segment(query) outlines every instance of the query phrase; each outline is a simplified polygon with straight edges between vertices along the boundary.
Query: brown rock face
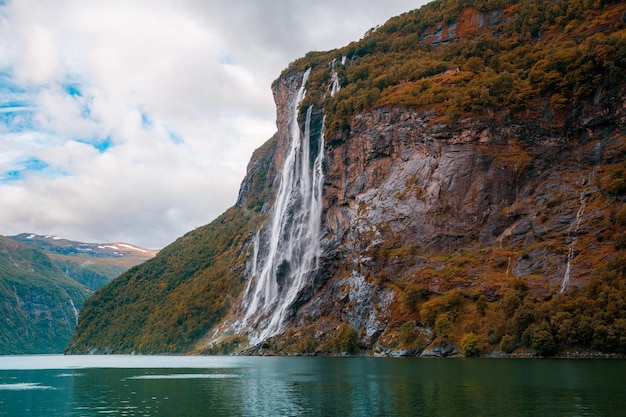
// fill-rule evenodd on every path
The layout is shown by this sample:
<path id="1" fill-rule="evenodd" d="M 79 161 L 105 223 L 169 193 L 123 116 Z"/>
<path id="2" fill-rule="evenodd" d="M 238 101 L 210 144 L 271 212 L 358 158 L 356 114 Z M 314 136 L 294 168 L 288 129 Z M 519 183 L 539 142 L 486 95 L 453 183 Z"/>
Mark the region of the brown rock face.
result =
<path id="1" fill-rule="evenodd" d="M 570 225 L 582 198 L 589 200 L 600 197 L 592 176 L 606 164 L 618 160 L 623 151 L 623 138 L 613 133 L 624 129 L 624 89 L 573 118 L 567 129 L 576 133 L 548 133 L 531 124 L 511 123 L 496 125 L 493 121 L 463 120 L 455 124 L 438 123 L 429 115 L 402 108 L 372 110 L 354 118 L 349 135 L 328 140 L 324 222 L 329 231 L 329 241 L 339 246 L 349 243 L 354 251 L 362 240 L 372 245 L 380 239 L 396 247 L 411 245 L 415 248 L 438 252 L 455 250 L 473 243 L 481 245 L 500 245 L 510 240 L 525 244 L 531 244 L 551 226 L 540 227 L 534 216 L 545 207 L 547 199 L 558 196 L 560 208 L 567 214 L 552 227 Z"/>
<path id="2" fill-rule="evenodd" d="M 451 126 L 433 123 L 430 117 L 405 109 L 377 109 L 355 118 L 349 138 L 343 141 L 333 141 L 328 148 L 327 186 L 325 190 L 326 224 L 337 241 L 350 241 L 358 248 L 362 240 L 369 246 L 358 249 L 367 251 L 370 245 L 381 239 L 398 247 L 408 245 L 433 251 L 454 250 L 473 241 L 490 244 L 495 240 L 493 225 L 489 220 L 503 208 L 513 203 L 521 173 L 515 162 L 498 157 L 508 147 L 505 129 L 497 129 L 477 121 L 466 121 L 463 125 Z"/>
<path id="3" fill-rule="evenodd" d="M 420 40 L 421 44 L 436 46 L 454 41 L 458 39 L 468 38 L 478 33 L 486 27 L 492 27 L 501 23 L 509 18 L 508 13 L 498 10 L 487 12 L 482 12 L 472 8 L 466 8 L 457 19 L 449 22 L 445 21 L 433 26 L 427 27 L 421 35 Z"/>
<path id="4" fill-rule="evenodd" d="M 278 171 L 282 165 L 283 159 L 287 153 L 290 141 L 289 136 L 289 129 L 288 125 L 292 112 L 290 106 L 300 86 L 302 79 L 302 74 L 294 72 L 277 79 L 272 86 L 272 89 L 277 109 L 277 117 L 276 121 L 277 129 L 277 148 L 276 155 L 274 159 L 276 171 Z"/>
<path id="5" fill-rule="evenodd" d="M 551 131 L 532 121 L 515 122 L 484 119 L 464 119 L 452 123 L 439 121 L 434 115 L 406 108 L 375 108 L 353 117 L 347 130 L 325 133 L 322 260 L 289 312 L 286 327 L 293 326 L 289 337 L 305 341 L 308 336 L 320 343 L 337 331 L 337 323 L 346 323 L 359 330 L 358 341 L 361 347 L 386 352 L 398 344 L 392 341 L 392 328 L 407 318 L 400 294 L 412 285 L 420 285 L 432 294 L 443 294 L 450 290 L 474 288 L 493 301 L 511 278 L 522 279 L 536 298 L 556 294 L 568 275 L 568 288 L 584 285 L 594 267 L 614 250 L 613 242 L 599 238 L 624 201 L 603 189 L 610 167 L 623 160 L 625 150 L 626 88 L 610 92 L 576 111 L 559 131 Z M 267 153 L 263 163 L 256 161 L 242 187 L 248 197 L 254 187 L 244 185 L 253 181 L 254 169 L 271 165 L 278 172 L 289 144 L 289 107 L 303 74 L 291 73 L 278 79 L 273 86 L 278 112 L 275 151 Z M 321 132 L 323 108 L 313 110 L 312 131 Z M 289 351 L 281 342 L 285 335 L 275 338 L 275 352 Z M 420 332 L 428 339 L 430 330 L 424 327 Z"/>

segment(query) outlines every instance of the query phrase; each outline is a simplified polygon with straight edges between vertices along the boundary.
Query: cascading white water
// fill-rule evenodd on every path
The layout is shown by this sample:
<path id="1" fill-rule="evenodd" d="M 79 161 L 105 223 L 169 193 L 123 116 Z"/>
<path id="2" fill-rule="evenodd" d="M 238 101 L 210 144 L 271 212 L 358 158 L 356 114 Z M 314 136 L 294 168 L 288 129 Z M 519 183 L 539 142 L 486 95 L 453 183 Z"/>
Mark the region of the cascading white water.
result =
<path id="1" fill-rule="evenodd" d="M 336 93 L 340 90 L 340 87 L 338 75 L 336 72 L 333 72 L 331 80 L 331 97 L 334 97 Z"/>
<path id="2" fill-rule="evenodd" d="M 251 329 L 250 342 L 254 344 L 278 333 L 282 329 L 288 310 L 306 284 L 311 273 L 317 268 L 321 251 L 320 243 L 321 229 L 323 169 L 324 149 L 323 134 L 320 135 L 317 152 L 312 167 L 310 159 L 311 137 L 310 128 L 312 107 L 307 108 L 304 131 L 303 135 L 297 120 L 300 105 L 306 92 L 304 87 L 311 71 L 307 69 L 302 80 L 302 85 L 290 104 L 290 115 L 289 126 L 290 146 L 280 173 L 280 183 L 273 209 L 272 217 L 267 232 L 269 239 L 266 253 L 258 256 L 259 240 L 255 241 L 252 271 L 252 277 L 246 289 L 244 300 L 245 315 L 240 326 Z"/>
<path id="3" fill-rule="evenodd" d="M 569 246 L 565 273 L 560 288 L 559 293 L 564 293 L 568 289 L 572 270 L 572 263 L 574 255 L 574 247 L 577 242 L 577 233 L 581 223 L 585 207 L 585 200 L 586 192 L 584 189 L 579 196 L 580 203 L 575 220 L 568 234 L 573 236 Z M 590 182 L 595 172 L 591 171 L 588 182 Z"/>
<path id="4" fill-rule="evenodd" d="M 336 71 L 336 60 L 333 60 L 331 64 L 332 68 L 331 80 L 330 89 L 330 93 L 331 97 L 334 97 L 340 89 L 340 85 L 338 73 Z M 343 56 L 341 63 L 345 65 L 345 58 L 347 57 Z"/>
<path id="5" fill-rule="evenodd" d="M 260 243 L 260 230 L 258 230 L 253 241 L 254 248 L 253 249 L 253 254 L 252 265 L 251 276 L 256 276 L 257 274 L 258 255 Z"/>
<path id="6" fill-rule="evenodd" d="M 69 298 L 70 305 L 75 319 L 76 325 L 78 324 L 79 316 L 79 312 L 75 306 L 74 302 L 73 302 L 72 298 Z"/>
<path id="7" fill-rule="evenodd" d="M 75 324 L 78 325 L 79 313 L 79 312 L 75 306 L 75 305 L 72 298 L 71 298 L 67 292 L 68 291 L 63 290 L 63 291 L 65 295 L 68 299 L 70 306 L 74 315 L 75 320 Z"/>

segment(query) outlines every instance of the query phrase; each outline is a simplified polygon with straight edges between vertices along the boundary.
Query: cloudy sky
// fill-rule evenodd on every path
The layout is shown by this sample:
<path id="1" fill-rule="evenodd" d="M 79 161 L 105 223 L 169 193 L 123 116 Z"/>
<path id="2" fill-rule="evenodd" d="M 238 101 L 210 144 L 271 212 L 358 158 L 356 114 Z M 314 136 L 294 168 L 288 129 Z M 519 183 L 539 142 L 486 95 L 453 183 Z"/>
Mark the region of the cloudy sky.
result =
<path id="1" fill-rule="evenodd" d="M 193 228 L 204 225 L 233 205 L 251 152 L 275 132 L 275 109 L 269 85 L 290 62 L 312 50 L 326 50 L 343 46 L 390 17 L 423 5 L 425 0 L 271 0 L 0 0 L 0 236 L 25 232 L 56 235 L 70 239 L 91 242 L 123 241 L 151 248 L 161 248 Z"/>

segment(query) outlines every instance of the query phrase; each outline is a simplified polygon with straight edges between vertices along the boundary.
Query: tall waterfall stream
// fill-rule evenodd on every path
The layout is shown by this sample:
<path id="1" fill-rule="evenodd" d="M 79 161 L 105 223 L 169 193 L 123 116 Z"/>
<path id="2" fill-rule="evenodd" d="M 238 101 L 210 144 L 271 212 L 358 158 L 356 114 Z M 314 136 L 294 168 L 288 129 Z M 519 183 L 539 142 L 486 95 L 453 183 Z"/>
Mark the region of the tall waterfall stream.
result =
<path id="1" fill-rule="evenodd" d="M 307 109 L 303 134 L 297 119 L 300 104 L 306 95 L 305 85 L 311 70 L 307 70 L 303 76 L 301 86 L 290 103 L 289 135 L 290 139 L 290 146 L 279 175 L 280 183 L 273 207 L 269 228 L 256 234 L 254 244 L 253 264 L 251 270 L 252 276 L 245 291 L 243 302 L 245 314 L 240 326 L 250 330 L 250 342 L 254 344 L 280 332 L 291 307 L 301 290 L 305 287 L 312 272 L 317 268 L 321 251 L 320 245 L 321 227 L 324 145 L 323 128 L 315 151 L 311 151 L 311 133 L 310 129 L 312 106 Z M 312 164 L 311 155 L 316 155 Z"/>

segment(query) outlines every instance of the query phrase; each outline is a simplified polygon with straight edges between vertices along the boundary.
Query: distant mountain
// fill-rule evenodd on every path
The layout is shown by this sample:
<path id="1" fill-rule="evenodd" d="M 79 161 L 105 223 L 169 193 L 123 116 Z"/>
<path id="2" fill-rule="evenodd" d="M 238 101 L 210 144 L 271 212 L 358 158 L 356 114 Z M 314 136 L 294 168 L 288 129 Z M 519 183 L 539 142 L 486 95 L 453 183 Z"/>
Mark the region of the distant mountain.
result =
<path id="1" fill-rule="evenodd" d="M 0 304 L 2 308 L 2 320 L 0 320 L 0 354 L 51 353 L 61 352 L 74 331 L 77 323 L 79 311 L 92 291 L 68 276 L 42 251 L 7 237 L 0 236 Z"/>
<path id="2" fill-rule="evenodd" d="M 42 251 L 48 255 L 54 264 L 70 277 L 90 289 L 95 290 L 106 284 L 130 268 L 154 257 L 158 251 L 139 247 L 125 243 L 86 243 L 73 241 L 50 235 L 45 236 L 27 233 L 23 233 L 10 238 Z"/>
<path id="3" fill-rule="evenodd" d="M 123 243 L 101 244 L 75 242 L 52 236 L 41 236 L 33 234 L 21 234 L 13 237 L 0 236 L 0 302 L 3 318 L 0 322 L 0 354 L 61 353 L 74 332 L 78 319 L 78 314 L 84 303 L 94 290 L 106 284 L 120 274 L 154 256 L 157 252 Z"/>

